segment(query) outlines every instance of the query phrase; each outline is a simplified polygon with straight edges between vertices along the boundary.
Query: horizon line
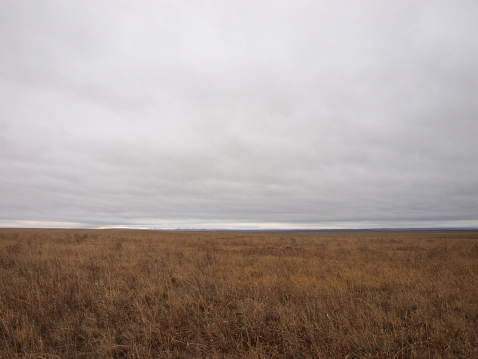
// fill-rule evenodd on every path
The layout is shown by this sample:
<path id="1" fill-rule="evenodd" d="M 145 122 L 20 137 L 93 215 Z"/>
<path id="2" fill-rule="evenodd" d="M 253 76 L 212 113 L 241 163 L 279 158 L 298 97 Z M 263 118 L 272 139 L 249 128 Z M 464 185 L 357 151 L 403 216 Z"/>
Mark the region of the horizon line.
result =
<path id="1" fill-rule="evenodd" d="M 0 226 L 0 229 L 37 230 L 131 230 L 166 231 L 191 232 L 265 232 L 269 231 L 282 232 L 317 232 L 340 231 L 457 231 L 461 230 L 465 231 L 469 230 L 473 231 L 478 230 L 478 227 L 463 227 L 459 226 L 443 227 L 388 227 L 344 228 L 260 228 L 193 228 L 189 227 L 181 228 L 165 228 L 143 227 L 116 226 L 100 227 L 22 227 Z"/>

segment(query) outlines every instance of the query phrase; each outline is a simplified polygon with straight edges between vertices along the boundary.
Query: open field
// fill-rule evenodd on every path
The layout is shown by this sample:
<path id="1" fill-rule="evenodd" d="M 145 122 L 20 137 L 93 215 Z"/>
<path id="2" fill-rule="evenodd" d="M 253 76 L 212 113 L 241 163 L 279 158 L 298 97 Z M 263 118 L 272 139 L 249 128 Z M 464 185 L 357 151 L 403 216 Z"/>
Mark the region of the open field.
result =
<path id="1" fill-rule="evenodd" d="M 109 230 L 36 230 L 0 229 L 0 357 L 60 358 L 189 358 L 478 358 L 478 231 L 264 232 L 188 232 Z"/>

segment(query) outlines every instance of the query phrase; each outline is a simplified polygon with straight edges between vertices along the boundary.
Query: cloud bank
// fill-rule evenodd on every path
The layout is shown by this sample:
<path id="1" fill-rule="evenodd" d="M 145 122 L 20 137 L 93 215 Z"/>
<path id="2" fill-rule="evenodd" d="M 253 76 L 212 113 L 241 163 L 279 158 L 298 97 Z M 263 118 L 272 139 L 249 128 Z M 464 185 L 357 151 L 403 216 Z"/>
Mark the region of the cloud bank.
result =
<path id="1" fill-rule="evenodd" d="M 198 3 L 187 1 L 90 2 L 76 1 L 9 1 L 0 3 L 0 195 L 0 226 L 121 226 L 165 228 L 332 228 L 478 226 L 478 21 L 478 4 L 474 1 L 404 1 L 389 3 L 378 1 L 243 1 Z"/>

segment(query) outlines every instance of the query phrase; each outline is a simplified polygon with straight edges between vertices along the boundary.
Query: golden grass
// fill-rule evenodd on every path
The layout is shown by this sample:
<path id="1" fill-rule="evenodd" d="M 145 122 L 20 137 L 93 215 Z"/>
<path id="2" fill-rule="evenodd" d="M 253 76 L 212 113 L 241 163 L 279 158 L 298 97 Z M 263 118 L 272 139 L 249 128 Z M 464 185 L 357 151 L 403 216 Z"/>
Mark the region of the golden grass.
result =
<path id="1" fill-rule="evenodd" d="M 32 230 L 0 229 L 0 358 L 61 358 L 361 358 L 478 358 L 478 231 L 385 232 L 176 232 L 112 230 Z"/>

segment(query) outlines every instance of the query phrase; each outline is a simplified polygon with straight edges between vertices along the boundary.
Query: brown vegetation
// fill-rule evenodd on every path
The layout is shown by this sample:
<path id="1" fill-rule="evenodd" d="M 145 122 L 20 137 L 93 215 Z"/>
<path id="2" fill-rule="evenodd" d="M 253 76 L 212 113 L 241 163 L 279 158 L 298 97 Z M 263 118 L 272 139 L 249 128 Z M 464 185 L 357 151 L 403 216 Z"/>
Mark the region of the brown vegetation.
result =
<path id="1" fill-rule="evenodd" d="M 389 232 L 190 232 L 103 230 L 25 230 L 1 229 L 0 234 L 0 356 L 4 358 L 24 357 L 65 358 L 145 358 L 149 357 L 170 358 L 394 358 L 478 358 L 478 232 L 469 231 Z"/>

